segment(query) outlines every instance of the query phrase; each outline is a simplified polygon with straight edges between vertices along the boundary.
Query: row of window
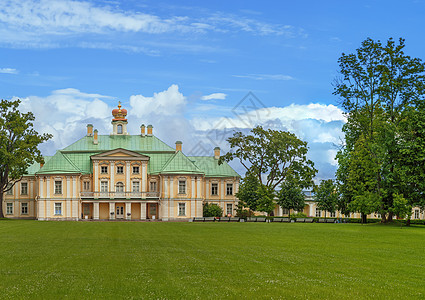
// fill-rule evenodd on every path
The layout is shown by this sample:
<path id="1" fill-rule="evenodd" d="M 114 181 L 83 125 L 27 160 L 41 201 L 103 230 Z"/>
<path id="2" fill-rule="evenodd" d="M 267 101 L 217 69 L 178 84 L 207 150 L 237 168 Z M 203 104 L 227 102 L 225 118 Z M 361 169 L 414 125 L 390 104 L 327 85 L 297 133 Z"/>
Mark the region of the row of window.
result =
<path id="1" fill-rule="evenodd" d="M 21 202 L 21 214 L 23 215 L 27 215 L 28 213 L 28 204 L 27 202 L 23 202 L 22 204 Z M 14 208 L 13 207 L 13 203 L 6 203 L 6 214 L 11 215 L 13 215 L 14 211 L 13 213 Z"/>
<path id="2" fill-rule="evenodd" d="M 178 216 L 186 216 L 186 203 L 179 203 L 178 206 Z M 227 204 L 226 207 L 226 215 L 232 215 L 233 213 L 233 205 L 231 204 Z"/>
<path id="3" fill-rule="evenodd" d="M 179 186 L 178 193 L 181 194 L 186 194 L 186 181 L 183 180 L 179 180 Z M 229 195 L 233 195 L 233 184 L 231 183 L 227 183 L 226 186 L 226 195 L 231 196 Z M 218 195 L 218 183 L 212 183 L 211 186 L 211 195 Z"/>
<path id="4" fill-rule="evenodd" d="M 26 182 L 22 182 L 20 183 L 21 189 L 21 195 L 28 195 L 28 183 Z M 13 195 L 13 188 L 9 189 L 6 193 L 6 195 Z M 11 185 L 7 186 L 10 187 L 10 186 Z"/>
<path id="5" fill-rule="evenodd" d="M 116 165 L 116 174 L 124 174 L 124 166 L 122 166 L 118 165 L 117 167 Z M 132 169 L 132 173 L 135 174 L 140 174 L 140 167 L 138 166 L 133 166 Z M 108 174 L 108 166 L 101 166 L 101 174 Z"/>
<path id="6" fill-rule="evenodd" d="M 138 181 L 133 181 L 132 184 L 132 191 L 135 192 L 140 192 L 140 182 Z M 115 191 L 119 193 L 120 192 L 124 192 L 124 183 L 120 182 L 118 182 L 115 187 Z M 108 192 L 108 181 L 101 181 L 101 187 L 100 185 L 101 190 L 99 191 L 104 192 Z M 152 192 L 156 192 L 157 190 L 157 183 L 155 182 L 150 182 L 150 191 Z"/>

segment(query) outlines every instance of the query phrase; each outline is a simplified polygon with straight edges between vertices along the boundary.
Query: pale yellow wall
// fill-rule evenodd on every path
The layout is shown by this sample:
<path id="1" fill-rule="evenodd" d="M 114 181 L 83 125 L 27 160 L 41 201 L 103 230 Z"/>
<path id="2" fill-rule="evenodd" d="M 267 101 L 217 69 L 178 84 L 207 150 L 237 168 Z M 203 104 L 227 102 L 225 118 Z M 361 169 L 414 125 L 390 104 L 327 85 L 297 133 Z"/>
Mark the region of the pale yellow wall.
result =
<path id="1" fill-rule="evenodd" d="M 109 207 L 109 203 L 99 203 L 99 219 L 109 219 L 110 217 Z"/>
<path id="2" fill-rule="evenodd" d="M 131 219 L 138 220 L 141 218 L 141 204 L 139 203 L 132 203 L 131 206 Z M 146 205 L 145 203 L 144 205 Z"/>

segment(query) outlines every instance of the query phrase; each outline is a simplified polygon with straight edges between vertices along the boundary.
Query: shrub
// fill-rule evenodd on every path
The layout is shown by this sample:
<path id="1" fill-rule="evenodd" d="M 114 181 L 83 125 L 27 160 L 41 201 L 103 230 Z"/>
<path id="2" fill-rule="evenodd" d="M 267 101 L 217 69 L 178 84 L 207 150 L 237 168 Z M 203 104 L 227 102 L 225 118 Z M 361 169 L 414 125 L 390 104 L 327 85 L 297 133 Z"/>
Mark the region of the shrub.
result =
<path id="1" fill-rule="evenodd" d="M 223 215 L 223 211 L 221 207 L 216 204 L 209 204 L 208 202 L 204 204 L 203 209 L 203 217 L 220 217 Z"/>
<path id="2" fill-rule="evenodd" d="M 293 214 L 290 216 L 291 220 L 296 220 L 298 218 L 307 218 L 307 215 L 306 214 L 301 212 L 297 212 L 296 214 Z"/>
<path id="3" fill-rule="evenodd" d="M 248 209 L 241 209 L 236 211 L 236 217 L 244 218 L 246 219 L 248 217 L 252 217 L 254 214 L 254 212 Z"/>

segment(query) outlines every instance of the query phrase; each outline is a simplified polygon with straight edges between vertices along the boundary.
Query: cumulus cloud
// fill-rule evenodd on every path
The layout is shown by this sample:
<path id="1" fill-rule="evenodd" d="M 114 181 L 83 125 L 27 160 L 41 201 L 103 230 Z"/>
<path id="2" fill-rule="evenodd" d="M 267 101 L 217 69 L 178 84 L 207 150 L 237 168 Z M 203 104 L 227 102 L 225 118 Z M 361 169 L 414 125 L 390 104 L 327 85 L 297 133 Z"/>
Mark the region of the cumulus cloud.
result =
<path id="1" fill-rule="evenodd" d="M 17 69 L 11 68 L 0 68 L 0 73 L 7 74 L 17 74 L 19 73 Z"/>
<path id="2" fill-rule="evenodd" d="M 230 150 L 225 138 L 232 136 L 235 130 L 241 131 L 248 135 L 251 128 L 257 125 L 278 130 L 292 131 L 301 139 L 308 142 L 309 150 L 309 157 L 315 162 L 315 166 L 319 170 L 318 179 L 333 178 L 337 163 L 334 158 L 337 150 L 337 146 L 343 137 L 342 128 L 345 118 L 341 110 L 333 105 L 329 105 L 313 103 L 305 105 L 298 105 L 294 104 L 284 107 L 265 107 L 248 110 L 246 106 L 241 114 L 237 109 L 232 117 L 226 117 L 208 118 L 209 113 L 205 112 L 205 117 L 188 120 L 186 113 L 189 108 L 187 99 L 179 89 L 178 85 L 172 85 L 166 89 L 152 95 L 132 95 L 123 105 L 128 111 L 128 130 L 130 134 L 139 134 L 141 124 L 153 125 L 155 135 L 172 147 L 176 140 L 183 140 L 183 152 L 188 155 L 212 155 L 214 146 L 218 146 L 222 148 L 223 153 Z M 44 155 L 52 155 L 58 149 L 62 149 L 84 136 L 86 132 L 86 125 L 91 122 L 100 134 L 108 134 L 112 131 L 111 120 L 111 111 L 116 104 L 113 97 L 96 93 L 88 93 L 71 88 L 52 91 L 48 97 L 31 96 L 23 98 L 20 109 L 24 111 L 32 111 L 36 117 L 35 127 L 40 132 L 52 133 L 54 136 L 52 140 L 42 145 L 41 149 Z M 232 165 L 240 174 L 244 174 L 244 169 L 234 161 Z"/>
<path id="3" fill-rule="evenodd" d="M 202 96 L 201 99 L 202 100 L 206 100 L 204 101 L 211 100 L 223 100 L 225 99 L 227 95 L 224 93 L 213 93 L 211 94 Z"/>

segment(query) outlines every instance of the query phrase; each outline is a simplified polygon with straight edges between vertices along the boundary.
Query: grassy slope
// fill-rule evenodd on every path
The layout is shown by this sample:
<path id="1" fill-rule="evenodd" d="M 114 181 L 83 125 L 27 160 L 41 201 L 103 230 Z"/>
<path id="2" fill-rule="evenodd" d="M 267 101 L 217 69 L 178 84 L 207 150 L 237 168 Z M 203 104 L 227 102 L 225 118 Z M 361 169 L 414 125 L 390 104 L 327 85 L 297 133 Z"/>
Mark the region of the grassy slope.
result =
<path id="1" fill-rule="evenodd" d="M 425 298 L 424 272 L 425 268 L 425 227 L 402 228 L 373 225 L 341 224 L 274 224 L 232 223 L 228 224 L 176 223 L 74 222 L 14 221 L 0 221 L 0 289 L 3 298 L 19 297 L 69 298 L 131 298 L 215 298 L 220 297 L 251 298 L 255 295 L 266 298 L 288 297 L 305 298 Z"/>

